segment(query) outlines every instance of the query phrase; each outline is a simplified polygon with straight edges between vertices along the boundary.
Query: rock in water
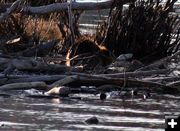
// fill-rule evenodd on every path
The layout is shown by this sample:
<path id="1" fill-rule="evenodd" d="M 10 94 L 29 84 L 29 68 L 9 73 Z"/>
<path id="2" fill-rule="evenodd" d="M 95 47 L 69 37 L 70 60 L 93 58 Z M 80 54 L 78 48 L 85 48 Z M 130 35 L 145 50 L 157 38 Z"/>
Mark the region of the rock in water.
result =
<path id="1" fill-rule="evenodd" d="M 137 90 L 138 89 L 132 89 L 131 92 L 131 96 L 137 96 L 138 95 Z"/>
<path id="2" fill-rule="evenodd" d="M 107 96 L 105 93 L 100 93 L 100 100 L 105 100 Z"/>
<path id="3" fill-rule="evenodd" d="M 151 97 L 151 94 L 149 92 L 145 91 L 143 93 L 143 98 L 144 100 Z"/>
<path id="4" fill-rule="evenodd" d="M 84 121 L 88 124 L 98 124 L 99 122 L 99 121 L 96 116 L 92 116 L 94 117 L 89 118 L 86 120 Z"/>
<path id="5" fill-rule="evenodd" d="M 127 54 L 122 54 L 116 58 L 116 61 L 126 61 L 132 58 L 133 56 L 133 54 L 129 53 Z"/>

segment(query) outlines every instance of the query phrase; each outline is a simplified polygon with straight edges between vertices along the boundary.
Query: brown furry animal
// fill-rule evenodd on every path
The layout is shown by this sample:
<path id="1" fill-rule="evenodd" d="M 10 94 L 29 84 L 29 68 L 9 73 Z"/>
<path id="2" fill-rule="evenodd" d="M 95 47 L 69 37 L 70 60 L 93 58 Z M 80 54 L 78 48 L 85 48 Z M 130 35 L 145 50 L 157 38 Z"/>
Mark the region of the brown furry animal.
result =
<path id="1" fill-rule="evenodd" d="M 67 66 L 76 65 L 78 66 L 83 65 L 84 67 L 93 68 L 97 66 L 97 65 L 104 66 L 108 65 L 108 64 L 112 63 L 113 59 L 109 51 L 106 47 L 98 45 L 89 37 L 85 36 L 80 38 L 79 38 L 75 43 L 69 50 L 66 57 L 66 64 Z"/>

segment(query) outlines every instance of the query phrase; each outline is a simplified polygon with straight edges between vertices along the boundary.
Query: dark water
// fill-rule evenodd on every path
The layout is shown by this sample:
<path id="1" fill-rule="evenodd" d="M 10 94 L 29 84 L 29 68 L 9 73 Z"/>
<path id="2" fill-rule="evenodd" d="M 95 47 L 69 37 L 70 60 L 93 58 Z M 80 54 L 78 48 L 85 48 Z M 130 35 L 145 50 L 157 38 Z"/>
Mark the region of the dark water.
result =
<path id="1" fill-rule="evenodd" d="M 5 98 L 6 97 L 0 97 L 0 131 L 20 131 L 49 130 L 53 131 L 64 130 L 98 130 L 131 131 L 143 131 L 164 130 L 165 123 L 164 119 L 165 115 L 176 115 L 180 114 L 180 96 L 162 95 L 152 94 L 151 98 L 144 100 L 140 97 L 136 98 L 128 98 L 124 99 L 120 98 L 112 99 L 114 98 L 109 98 L 104 101 L 99 100 L 99 96 L 91 95 L 77 95 L 82 97 L 82 100 L 63 98 L 50 99 L 44 98 L 31 98 L 17 95 Z M 88 117 L 96 116 L 99 120 L 99 124 L 95 125 L 88 125 L 84 122 Z"/>

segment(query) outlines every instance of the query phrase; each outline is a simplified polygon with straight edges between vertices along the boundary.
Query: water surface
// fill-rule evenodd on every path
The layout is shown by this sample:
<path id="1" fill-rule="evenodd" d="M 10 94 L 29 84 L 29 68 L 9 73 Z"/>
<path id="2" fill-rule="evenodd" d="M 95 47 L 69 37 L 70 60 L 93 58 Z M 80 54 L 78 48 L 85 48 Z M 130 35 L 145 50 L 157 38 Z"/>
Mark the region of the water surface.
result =
<path id="1" fill-rule="evenodd" d="M 57 130 L 107 130 L 118 131 L 122 130 L 127 131 L 143 131 L 164 130 L 165 123 L 164 119 L 165 115 L 180 115 L 180 97 L 171 95 L 161 95 L 153 94 L 150 98 L 145 100 L 140 97 L 136 98 L 109 98 L 104 101 L 99 100 L 99 95 L 85 95 L 81 94 L 76 96 L 82 96 L 82 99 L 56 98 L 57 99 L 38 98 L 32 98 L 16 95 L 7 98 L 0 96 L 0 130 L 5 131 L 19 131 L 50 130 L 54 131 Z M 95 116 L 99 119 L 99 124 L 95 125 L 89 125 L 84 122 L 86 119 L 91 117 Z"/>

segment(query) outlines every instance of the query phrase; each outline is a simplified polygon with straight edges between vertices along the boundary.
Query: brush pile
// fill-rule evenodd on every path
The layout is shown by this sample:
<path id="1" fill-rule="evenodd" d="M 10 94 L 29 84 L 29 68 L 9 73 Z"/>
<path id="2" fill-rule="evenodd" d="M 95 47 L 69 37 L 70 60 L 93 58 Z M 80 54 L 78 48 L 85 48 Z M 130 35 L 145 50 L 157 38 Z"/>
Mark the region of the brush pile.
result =
<path id="1" fill-rule="evenodd" d="M 169 0 L 164 4 L 162 5 L 159 0 L 155 2 L 151 0 L 145 1 L 138 1 L 130 3 L 128 9 L 123 9 L 123 6 L 119 2 L 115 3 L 116 7 L 110 15 L 110 20 L 108 24 L 109 27 L 102 30 L 108 30 L 103 32 L 107 32 L 107 34 L 104 34 L 105 38 L 104 42 L 106 47 L 112 52 L 113 52 L 116 57 L 122 54 L 127 53 L 132 53 L 136 59 L 138 59 L 144 62 L 151 62 L 170 55 L 174 53 L 179 50 L 180 40 L 179 34 L 180 32 L 180 27 L 178 26 L 179 22 L 178 15 L 172 15 L 173 5 L 178 0 Z"/>
<path id="2" fill-rule="evenodd" d="M 78 19 L 83 11 L 71 10 L 73 4 L 68 6 L 68 10 L 64 11 L 59 11 L 47 14 L 33 14 L 33 11 L 29 14 L 25 11 L 26 6 L 31 6 L 45 9 L 51 5 L 56 6 L 56 4 L 65 4 L 63 0 L 33 1 L 18 0 L 14 2 L 13 0 L 4 1 L 0 5 L 0 91 L 35 89 L 49 91 L 43 95 L 51 95 L 51 89 L 54 91 L 52 94 L 63 94 L 64 90 L 67 96 L 67 90 L 71 93 L 99 93 L 103 92 L 129 90 L 133 89 L 153 91 L 163 93 L 180 93 L 180 68 L 179 64 L 180 58 L 180 39 L 179 16 L 173 13 L 173 6 L 176 0 L 167 0 L 166 4 L 162 4 L 157 0 L 156 2 L 148 1 L 128 1 L 129 5 L 127 9 L 124 9 L 123 4 L 119 0 L 114 1 L 109 14 L 108 22 L 104 22 L 101 26 L 97 28 L 97 34 L 93 36 L 81 34 L 78 27 Z M 81 88 L 85 86 L 88 88 Z"/>

